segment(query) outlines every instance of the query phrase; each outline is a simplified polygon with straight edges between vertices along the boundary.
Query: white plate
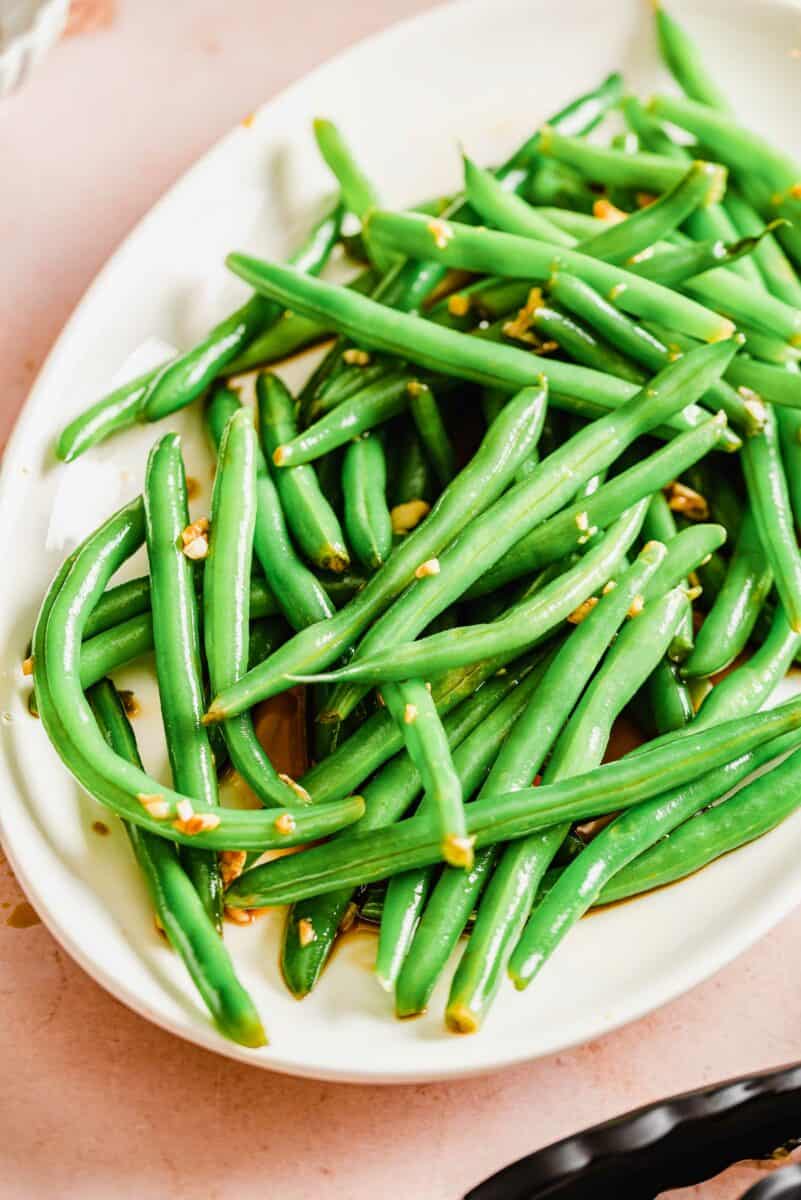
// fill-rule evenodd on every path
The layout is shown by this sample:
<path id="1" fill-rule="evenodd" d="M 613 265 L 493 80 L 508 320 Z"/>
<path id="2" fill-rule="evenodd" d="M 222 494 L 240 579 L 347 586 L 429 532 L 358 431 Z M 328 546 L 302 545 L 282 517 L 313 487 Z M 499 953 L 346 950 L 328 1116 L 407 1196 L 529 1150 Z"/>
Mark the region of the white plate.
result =
<path id="1" fill-rule="evenodd" d="M 662 1004 L 711 974 L 769 929 L 801 899 L 801 813 L 776 832 L 683 884 L 593 917 L 573 932 L 535 986 L 521 996 L 505 988 L 482 1034 L 465 1039 L 444 1033 L 441 1016 L 448 981 L 439 988 L 426 1018 L 401 1024 L 392 1019 L 389 1000 L 370 976 L 371 934 L 345 942 L 314 995 L 299 1005 L 285 992 L 278 974 L 279 917 L 273 913 L 250 928 L 227 928 L 225 937 L 266 1021 L 272 1045 L 257 1053 L 240 1049 L 215 1034 L 178 960 L 157 937 L 122 829 L 72 784 L 26 707 L 28 689 L 18 669 L 42 592 L 63 556 L 57 542 L 65 523 L 91 527 L 140 486 L 147 447 L 166 426 L 131 433 L 69 468 L 55 466 L 50 448 L 55 431 L 104 388 L 128 355 L 149 338 L 186 345 L 195 328 L 226 312 L 243 292 L 219 267 L 224 251 L 234 247 L 282 257 L 331 185 L 313 150 L 309 121 L 320 112 L 340 120 L 389 202 L 398 206 L 458 185 L 458 140 L 482 160 L 499 160 L 550 112 L 618 66 L 635 88 L 648 90 L 665 82 L 655 57 L 648 6 L 639 0 L 600 5 L 594 0 L 471 0 L 436 10 L 351 50 L 265 106 L 252 125 L 235 129 L 164 198 L 121 247 L 80 304 L 39 377 L 7 451 L 2 487 L 0 560 L 11 573 L 0 604 L 2 659 L 2 836 L 16 874 L 53 934 L 99 983 L 147 1018 L 200 1045 L 262 1067 L 333 1080 L 403 1082 L 450 1078 L 501 1067 L 593 1038 Z M 801 14 L 790 4 L 721 0 L 700 4 L 675 5 L 701 37 L 710 62 L 751 122 L 801 152 L 792 99 L 801 67 L 789 51 L 801 42 Z M 164 771 L 152 678 L 140 670 L 127 672 L 123 685 L 134 687 L 144 709 L 135 726 L 151 769 Z M 200 512 L 208 505 L 209 462 L 193 412 L 170 423 L 186 434 L 188 469 L 201 480 Z M 112 834 L 100 838 L 90 826 L 107 818 Z M 57 514 L 45 549 L 57 489 Z"/>

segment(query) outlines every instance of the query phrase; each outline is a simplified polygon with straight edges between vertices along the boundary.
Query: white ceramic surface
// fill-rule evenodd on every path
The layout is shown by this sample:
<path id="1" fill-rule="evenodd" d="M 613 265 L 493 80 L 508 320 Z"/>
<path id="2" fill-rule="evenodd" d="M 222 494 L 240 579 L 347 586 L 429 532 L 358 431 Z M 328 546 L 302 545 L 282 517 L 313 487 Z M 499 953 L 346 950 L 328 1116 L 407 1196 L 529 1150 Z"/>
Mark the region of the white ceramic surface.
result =
<path id="1" fill-rule="evenodd" d="M 0 96 L 11 92 L 25 80 L 31 70 L 60 37 L 66 25 L 69 8 L 69 0 L 3 0 L 0 4 Z"/>
<path id="2" fill-rule="evenodd" d="M 426 1018 L 401 1024 L 392 1020 L 389 1000 L 370 976 L 372 937 L 366 934 L 345 942 L 314 995 L 298 1005 L 285 991 L 278 975 L 279 916 L 271 913 L 249 928 L 228 927 L 225 937 L 265 1019 L 272 1045 L 257 1054 L 237 1048 L 215 1034 L 178 960 L 157 937 L 122 829 L 70 781 L 27 708 L 28 687 L 19 666 L 42 592 L 72 542 L 139 488 L 148 446 L 168 426 L 184 433 L 189 472 L 202 484 L 195 511 L 208 510 L 210 463 L 194 412 L 126 435 L 68 468 L 55 465 L 51 449 L 54 432 L 108 384 L 132 353 L 163 354 L 163 343 L 183 345 L 246 293 L 220 266 L 230 247 L 283 257 L 330 186 L 308 131 L 312 116 L 325 112 L 341 122 L 391 204 L 401 205 L 458 185 L 458 140 L 480 159 L 498 160 L 550 112 L 618 66 L 639 91 L 666 83 L 655 56 L 647 5 L 635 0 L 600 6 L 592 0 L 567 0 L 557 9 L 541 0 L 468 0 L 439 9 L 358 46 L 270 102 L 250 125 L 237 128 L 167 195 L 124 243 L 83 299 L 41 372 L 6 454 L 0 494 L 0 561 L 10 573 L 0 601 L 0 729 L 2 737 L 0 828 L 11 863 L 35 906 L 59 941 L 103 986 L 146 1017 L 200 1045 L 263 1067 L 327 1079 L 408 1082 L 446 1078 L 498 1068 L 593 1038 L 660 1005 L 709 975 L 759 937 L 801 899 L 801 813 L 767 837 L 676 887 L 590 918 L 573 932 L 535 986 L 521 996 L 506 987 L 481 1035 L 460 1039 L 443 1031 L 441 1016 L 448 980 L 442 981 Z M 801 42 L 801 14 L 794 5 L 741 0 L 675 5 L 701 38 L 714 67 L 750 121 L 801 153 L 792 101 L 801 65 L 789 52 Z M 147 764 L 157 773 L 165 770 L 153 676 L 139 669 L 120 673 L 120 686 L 134 687 L 143 710 L 135 725 Z M 90 826 L 106 818 L 112 834 L 100 838 Z"/>

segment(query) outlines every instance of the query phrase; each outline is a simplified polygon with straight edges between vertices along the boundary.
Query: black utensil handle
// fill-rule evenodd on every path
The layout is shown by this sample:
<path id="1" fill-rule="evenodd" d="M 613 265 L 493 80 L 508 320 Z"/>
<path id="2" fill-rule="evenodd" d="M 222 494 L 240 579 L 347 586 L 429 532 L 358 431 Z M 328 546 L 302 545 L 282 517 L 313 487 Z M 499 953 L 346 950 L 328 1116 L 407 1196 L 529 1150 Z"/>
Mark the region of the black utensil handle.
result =
<path id="1" fill-rule="evenodd" d="M 601 1196 L 614 1196 L 616 1200 L 651 1200 L 663 1190 L 687 1186 L 711 1178 L 735 1162 L 749 1158 L 764 1158 L 784 1144 L 801 1137 L 801 1063 L 773 1071 L 738 1079 L 668 1099 L 614 1119 L 542 1149 L 501 1170 L 465 1195 L 467 1200 L 596 1200 Z"/>
<path id="2" fill-rule="evenodd" d="M 754 1185 L 743 1195 L 742 1200 L 799 1200 L 801 1196 L 801 1165 L 785 1167 Z"/>

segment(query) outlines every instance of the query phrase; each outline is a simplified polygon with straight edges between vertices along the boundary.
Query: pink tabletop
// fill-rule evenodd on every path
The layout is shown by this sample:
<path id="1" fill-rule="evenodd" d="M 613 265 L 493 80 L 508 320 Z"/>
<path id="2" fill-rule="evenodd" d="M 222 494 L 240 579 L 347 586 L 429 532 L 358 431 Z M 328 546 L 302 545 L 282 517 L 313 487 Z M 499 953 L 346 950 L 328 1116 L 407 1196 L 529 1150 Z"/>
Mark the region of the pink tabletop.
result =
<path id="1" fill-rule="evenodd" d="M 479 1179 L 529 1150 L 668 1093 L 801 1058 L 801 911 L 734 964 L 677 1002 L 601 1041 L 499 1075 L 448 1085 L 385 1088 L 329 1085 L 286 1078 L 226 1061 L 165 1034 L 115 1002 L 79 969 L 39 924 L 0 853 L 0 1055 L 4 1079 L 0 1101 L 0 1197 L 199 1200 L 233 1196 L 290 1200 L 368 1200 L 392 1196 L 453 1200 Z M 132 225 L 191 162 L 236 121 L 320 61 L 375 29 L 429 7 L 429 0 L 307 0 L 303 7 L 253 0 L 222 4 L 217 0 L 119 0 L 116 17 L 107 29 L 74 37 L 57 47 L 24 90 L 1 105 L 0 270 L 0 438 L 5 440 L 36 372 L 87 284 Z M 747 1176 L 740 1168 L 723 1180 L 685 1194 L 720 1200 L 740 1195 Z"/>

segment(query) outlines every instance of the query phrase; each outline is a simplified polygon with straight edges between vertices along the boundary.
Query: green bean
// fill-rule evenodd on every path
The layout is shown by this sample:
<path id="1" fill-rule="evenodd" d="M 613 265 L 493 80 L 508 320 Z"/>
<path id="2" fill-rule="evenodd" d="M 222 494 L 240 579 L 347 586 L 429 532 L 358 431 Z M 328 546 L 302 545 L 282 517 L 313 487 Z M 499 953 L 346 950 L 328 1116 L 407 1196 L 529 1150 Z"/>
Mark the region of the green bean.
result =
<path id="1" fill-rule="evenodd" d="M 476 839 L 476 848 L 521 837 L 566 820 L 579 820 L 630 807 L 669 788 L 676 787 L 765 743 L 801 726 L 801 702 L 796 700 L 765 712 L 696 732 L 692 724 L 653 747 L 569 780 L 482 799 L 467 806 L 467 829 Z M 387 829 L 375 830 L 307 850 L 251 869 L 234 881 L 226 894 L 227 905 L 243 908 L 291 902 L 349 884 L 364 884 L 415 866 L 423 866 L 439 860 L 438 830 L 426 816 L 409 818 Z"/>
<path id="2" fill-rule="evenodd" d="M 186 482 L 179 437 L 170 433 L 153 445 L 147 463 L 144 497 L 148 558 L 150 569 L 156 668 L 163 725 L 175 788 L 192 797 L 196 808 L 203 812 L 218 803 L 215 763 L 206 727 L 202 723 L 204 701 L 198 611 L 191 564 L 183 551 L 182 532 L 189 524 Z M 222 925 L 222 881 L 215 852 L 185 848 L 180 857 L 209 917 L 221 933 Z"/>
<path id="3" fill-rule="evenodd" d="M 203 607 L 204 611 L 203 632 L 211 689 L 215 691 L 234 683 L 247 669 L 249 613 L 247 581 L 250 577 L 256 510 L 257 439 L 250 411 L 239 407 L 226 423 L 220 443 L 212 500 L 211 527 L 204 571 Z M 222 726 L 232 763 L 265 804 L 291 808 L 299 803 L 299 793 L 277 774 L 256 736 L 251 715 L 245 712 Z"/>
<path id="4" fill-rule="evenodd" d="M 636 97 L 629 95 L 624 97 L 620 105 L 620 110 L 628 126 L 636 135 L 641 146 L 645 149 L 654 153 L 687 161 L 691 148 L 679 145 L 670 138 L 662 124 L 647 112 Z"/>
<path id="5" fill-rule="evenodd" d="M 643 326 L 636 323 L 612 304 L 596 290 L 577 277 L 567 272 L 557 271 L 548 280 L 548 291 L 554 300 L 589 324 L 626 356 L 652 371 L 658 371 L 670 360 L 670 352 L 660 339 Z"/>
<path id="6" fill-rule="evenodd" d="M 232 256 L 229 263 L 237 273 L 244 274 L 262 290 L 278 295 L 299 310 L 315 313 L 327 312 L 342 330 L 362 331 L 362 340 L 407 357 L 423 366 L 493 386 L 502 385 L 512 389 L 530 384 L 543 373 L 561 396 L 568 396 L 570 408 L 583 399 L 596 408 L 617 407 L 632 395 L 635 385 L 570 364 L 536 359 L 515 348 L 495 344 L 434 325 L 415 316 L 392 311 L 363 298 L 344 294 L 343 290 L 271 264 L 259 263 L 241 256 Z M 483 238 L 501 238 L 507 266 L 511 272 L 510 243 L 541 252 L 536 242 L 465 228 L 468 234 L 479 233 Z M 684 430 L 701 420 L 698 409 L 690 406 L 669 419 L 670 428 Z M 623 306 L 636 289 L 627 284 L 623 293 L 617 294 Z M 740 442 L 729 433 L 723 439 L 725 448 L 736 449 Z M 717 335 L 722 338 L 731 326 L 718 318 Z M 659 286 L 638 279 L 636 287 L 638 296 L 640 285 L 650 290 Z M 620 272 L 594 260 L 586 259 L 596 268 Z M 553 263 L 550 259 L 546 268 L 543 262 L 541 274 L 549 277 Z M 675 296 L 658 288 L 659 295 Z M 674 317 L 683 322 L 681 314 Z"/>
<path id="7" fill-rule="evenodd" d="M 799 349 L 763 331 L 746 328 L 739 331 L 744 340 L 743 345 L 744 351 L 755 359 L 783 367 L 797 365 L 799 360 Z"/>
<path id="8" fill-rule="evenodd" d="M 436 398 L 428 385 L 415 382 L 407 388 L 409 395 L 409 410 L 423 445 L 442 488 L 449 484 L 456 473 L 455 453 L 442 418 Z"/>
<path id="9" fill-rule="evenodd" d="M 717 164 L 697 160 L 689 166 L 680 181 L 654 202 L 604 231 L 581 243 L 581 252 L 612 262 L 622 263 L 650 247 L 679 227 L 696 208 L 717 204 L 722 197 L 726 183 L 726 171 Z"/>
<path id="10" fill-rule="evenodd" d="M 490 657 L 512 657 L 537 641 L 572 613 L 599 587 L 603 586 L 638 533 L 647 505 L 642 500 L 615 524 L 597 547 L 593 548 L 581 561 L 527 601 L 517 606 L 512 614 L 489 625 L 474 625 L 447 631 L 416 641 L 394 646 L 394 654 L 389 650 L 376 651 L 337 671 L 317 678 L 382 684 L 414 678 L 422 673 L 435 677 L 455 667 Z"/>
<path id="11" fill-rule="evenodd" d="M 34 675 L 39 713 L 44 729 L 60 757 L 82 787 L 116 814 L 151 833 L 192 848 L 223 849 L 266 849 L 295 845 L 324 835 L 360 819 L 364 805 L 358 796 L 337 804 L 322 805 L 307 813 L 273 809 L 269 813 L 216 807 L 195 817 L 201 828 L 196 832 L 187 832 L 181 813 L 193 805 L 191 798 L 164 786 L 111 750 L 98 728 L 79 680 L 81 636 L 86 618 L 110 578 L 145 539 L 142 498 L 138 498 L 113 515 L 81 544 L 62 566 L 45 597 L 34 633 Z"/>
<path id="12" fill-rule="evenodd" d="M 772 234 L 760 238 L 753 252 L 754 262 L 768 290 L 778 298 L 795 307 L 801 307 L 801 286 L 791 263 Z M 757 237 L 762 229 L 763 223 L 758 213 L 736 188 L 728 187 L 726 204 L 741 237 Z"/>
<path id="13" fill-rule="evenodd" d="M 363 172 L 353 157 L 339 130 L 331 121 L 317 117 L 313 123 L 314 136 L 320 153 L 334 175 L 341 189 L 343 200 L 347 209 L 362 221 L 367 212 L 378 205 L 378 196 L 372 183 Z M 363 237 L 369 255 L 379 270 L 386 272 L 392 265 L 392 258 L 372 248 L 369 237 Z"/>
<path id="14" fill-rule="evenodd" d="M 479 800 L 497 790 L 514 791 L 528 785 L 543 763 L 547 753 L 637 595 L 664 556 L 665 547 L 654 543 L 623 576 L 618 587 L 608 593 L 552 658 L 540 685 L 517 721 L 480 791 Z M 490 880 L 490 892 L 498 894 L 493 869 L 501 854 L 504 876 L 512 860 L 517 860 L 517 845 L 488 847 L 480 852 L 473 870 L 467 878 L 452 871 L 443 872 L 427 909 L 411 955 L 398 983 L 398 1013 L 409 1014 L 425 1007 L 434 984 L 485 884 Z M 487 953 L 495 959 L 506 956 L 507 929 L 498 929 L 494 924 Z M 515 896 L 525 895 L 528 882 L 513 871 Z M 472 960 L 474 946 L 465 953 Z M 524 906 L 524 916 L 530 906 L 530 900 Z"/>
<path id="15" fill-rule="evenodd" d="M 682 286 L 684 292 L 703 302 L 713 302 L 733 320 L 784 338 L 795 346 L 801 345 L 801 311 L 794 308 L 729 271 L 721 268 L 715 268 L 685 281 Z"/>
<path id="16" fill-rule="evenodd" d="M 801 630 L 801 560 L 795 538 L 792 514 L 786 478 L 782 464 L 775 416 L 769 408 L 765 426 L 762 432 L 748 439 L 742 450 L 742 463 L 749 497 L 761 543 L 774 576 L 775 584 L 790 625 L 794 630 Z"/>
<path id="17" fill-rule="evenodd" d="M 547 338 L 557 342 L 560 348 L 574 361 L 640 385 L 645 380 L 645 373 L 596 337 L 589 329 L 574 318 L 548 306 L 537 293 L 535 288 L 519 319 L 509 323 L 504 329 L 508 336 L 519 336 L 518 329 L 526 335 L 530 326 Z"/>
<path id="18" fill-rule="evenodd" d="M 703 457 L 715 445 L 716 433 L 710 422 L 721 423 L 726 419 L 720 414 L 694 430 L 681 436 L 603 485 L 592 496 L 584 498 L 545 521 L 520 540 L 488 571 L 465 592 L 466 597 L 477 597 L 495 590 L 573 552 L 592 529 L 603 528 L 620 516 L 627 506 L 665 486 L 679 475 L 693 462 Z"/>
<path id="19" fill-rule="evenodd" d="M 746 264 L 764 237 L 769 236 L 773 225 L 762 226 L 756 235 L 727 241 L 718 238 L 703 240 L 651 254 L 647 251 L 627 262 L 627 269 L 666 286 L 677 286 L 704 272 Z"/>
<path id="20" fill-rule="evenodd" d="M 239 1044 L 256 1048 L 267 1041 L 260 1019 L 251 999 L 237 978 L 229 956 L 183 868 L 173 846 L 125 821 L 124 826 L 146 885 L 153 908 L 171 945 L 179 954 L 220 1032 Z M 88 698 L 98 724 L 111 749 L 137 767 L 141 765 L 134 735 L 116 690 L 108 680 L 95 685 Z"/>
<path id="21" fill-rule="evenodd" d="M 223 373 L 228 377 L 276 363 L 308 347 L 333 336 L 333 331 L 326 325 L 291 312 L 285 311 L 276 322 L 227 365 Z M 348 282 L 345 287 L 369 295 L 376 285 L 379 275 L 370 267 Z"/>
<path id="22" fill-rule="evenodd" d="M 313 990 L 355 895 L 351 887 L 296 904 L 288 915 L 284 931 L 281 962 L 282 974 L 291 992 L 300 998 Z M 407 753 L 402 751 L 389 760 L 363 788 L 365 813 L 359 824 L 362 830 L 384 827 L 401 818 L 413 802 L 421 788 L 420 775 Z M 496 707 L 527 675 L 534 673 L 536 678 L 542 674 L 542 651 L 521 660 L 505 674 L 489 680 L 473 695 L 462 701 L 445 716 L 443 722 L 450 745 L 455 751 L 474 729 L 481 727 L 483 737 L 487 719 Z M 311 929 L 315 936 L 300 944 L 299 929 L 301 920 L 309 923 L 302 928 Z M 399 732 L 390 719 L 394 736 L 401 745 Z"/>
<path id="23" fill-rule="evenodd" d="M 767 636 L 761 646 L 743 663 L 730 673 L 709 692 L 692 724 L 700 728 L 707 728 L 714 722 L 726 721 L 758 710 L 769 698 L 774 689 L 785 675 L 801 646 L 801 635 L 791 628 L 782 606 L 777 606 Z"/>
<path id="24" fill-rule="evenodd" d="M 522 533 L 552 514 L 575 493 L 576 485 L 608 466 L 636 436 L 705 387 L 705 380 L 719 374 L 731 352 L 722 345 L 707 348 L 700 357 L 685 357 L 654 378 L 628 405 L 575 435 L 470 525 L 461 538 L 439 559 L 423 568 L 419 579 L 365 637 L 356 660 L 336 678 L 362 685 L 369 680 L 361 673 L 361 655 L 386 655 L 385 648 L 417 636 L 433 617 L 454 601 L 477 579 L 490 569 Z M 363 691 L 350 687 L 333 692 L 328 710 L 341 718 L 349 712 Z M 438 638 L 460 639 L 461 634 L 442 635 Z M 409 647 L 399 648 L 400 662 Z"/>
<path id="25" fill-rule="evenodd" d="M 341 528 L 335 513 L 322 493 L 313 468 L 306 466 L 274 472 L 272 476 L 281 501 L 281 506 L 300 549 L 313 562 L 325 569 L 341 572 L 349 565 L 349 558 Z M 266 457 L 271 462 L 278 446 L 296 433 L 292 399 L 281 379 L 269 373 L 261 373 L 257 379 L 257 393 L 261 436 Z"/>
<path id="26" fill-rule="evenodd" d="M 484 170 L 463 153 L 463 162 L 466 192 L 472 207 L 486 220 L 510 233 L 571 247 L 576 244 L 575 238 L 562 230 L 535 208 L 509 190 L 490 172 Z"/>
<path id="27" fill-rule="evenodd" d="M 350 543 L 360 562 L 370 571 L 375 571 L 385 562 L 392 550 L 392 523 L 386 499 L 386 462 L 383 445 L 379 436 L 356 438 L 347 448 L 343 461 L 342 473 L 345 508 L 345 525 Z"/>
<path id="28" fill-rule="evenodd" d="M 685 224 L 686 233 L 697 242 L 720 241 L 731 246 L 738 242 L 738 232 L 729 212 L 728 187 L 726 196 L 721 204 L 696 209 L 688 218 Z M 758 241 L 742 248 L 743 252 L 726 265 L 761 291 L 766 290 L 762 277 L 755 264 L 748 256 L 754 249 Z M 759 222 L 759 226 L 754 232 L 754 237 L 758 239 L 759 234 L 766 232 L 764 222 Z"/>
<path id="29" fill-rule="evenodd" d="M 787 408 L 777 408 L 776 415 L 782 456 L 788 488 L 796 529 L 801 529 L 801 411 Z"/>
<path id="30" fill-rule="evenodd" d="M 528 917 L 535 892 L 550 862 L 570 829 L 564 823 L 513 844 L 505 854 L 481 906 L 470 943 L 455 976 L 445 1017 L 450 1027 L 462 1032 L 476 1031 L 497 990 L 505 964 Z M 659 601 L 622 631 L 559 738 L 543 778 L 545 783 L 573 777 L 600 763 L 609 738 L 613 720 L 630 699 L 669 640 L 681 610 L 675 594 Z"/>
<path id="31" fill-rule="evenodd" d="M 424 810 L 435 813 L 440 830 L 442 852 L 444 860 L 469 871 L 473 860 L 472 844 L 466 834 L 461 783 L 454 767 L 447 738 L 433 698 L 423 682 L 412 680 L 402 687 L 388 686 L 381 692 L 394 720 L 401 728 L 408 753 L 418 769 L 424 788 Z"/>
<path id="32" fill-rule="evenodd" d="M 726 111 L 730 108 L 727 99 L 706 69 L 695 43 L 678 23 L 663 8 L 661 2 L 657 2 L 654 9 L 656 27 L 661 55 L 680 87 L 693 99 L 705 105 Z"/>
<path id="33" fill-rule="evenodd" d="M 693 100 L 681 97 L 657 95 L 648 101 L 649 111 L 697 136 L 711 152 L 716 160 L 744 174 L 756 176 L 766 185 L 779 191 L 790 189 L 798 179 L 798 168 L 793 159 L 772 147 L 764 138 L 741 127 L 730 115 Z"/>
<path id="34" fill-rule="evenodd" d="M 334 607 L 320 582 L 299 559 L 290 540 L 279 498 L 263 455 L 257 445 L 256 450 L 256 509 L 253 546 L 254 553 L 284 614 L 295 630 L 334 615 Z M 216 451 L 220 446 L 225 426 L 232 414 L 240 410 L 241 404 L 233 393 L 222 387 L 215 390 L 206 409 L 206 424 Z"/>
<path id="35" fill-rule="evenodd" d="M 716 341 L 729 335 L 733 328 L 716 313 L 617 266 L 591 257 L 579 251 L 513 235 L 431 220 L 413 215 L 379 211 L 370 214 L 369 223 L 375 237 L 384 243 L 412 255 L 436 253 L 446 265 L 498 275 L 546 280 L 561 265 L 611 296 L 625 310 L 641 316 L 671 313 L 670 321 L 703 340 Z M 240 261 L 234 255 L 230 264 Z"/>
<path id="36" fill-rule="evenodd" d="M 614 879 L 620 871 L 703 808 L 743 782 L 756 767 L 777 757 L 777 742 L 772 743 L 711 772 L 677 790 L 664 793 L 625 812 L 599 833 L 589 846 L 567 867 L 534 911 L 511 959 L 510 974 L 518 990 L 528 986 L 569 930 L 603 893 L 605 885 Z M 793 779 L 801 763 L 795 753 L 789 761 L 793 763 Z M 791 734 L 785 740 L 795 748 L 799 745 L 797 735 Z M 780 782 L 788 776 L 781 766 L 777 770 Z M 770 772 L 771 787 L 776 788 L 777 776 Z M 742 793 L 722 805 L 724 811 Z"/>
<path id="37" fill-rule="evenodd" d="M 799 768 L 798 754 L 793 754 L 785 763 L 752 781 L 729 800 L 700 812 L 663 838 L 617 873 L 602 889 L 596 903 L 606 904 L 658 887 L 693 874 L 714 860 L 756 839 L 777 826 L 797 808 L 800 796 L 797 773 Z M 790 735 L 771 744 L 776 754 L 797 745 L 797 736 Z M 770 756 L 757 750 L 752 761 L 751 771 Z"/>
<path id="38" fill-rule="evenodd" d="M 660 736 L 682 728 L 694 718 L 694 712 L 691 696 L 688 687 L 679 676 L 676 665 L 665 658 L 655 669 L 647 681 L 643 691 L 655 733 Z"/>
<path id="39" fill-rule="evenodd" d="M 390 460 L 390 467 L 394 467 L 390 484 L 390 491 L 392 506 L 402 505 L 414 500 L 422 500 L 428 502 L 433 498 L 434 490 L 433 473 L 428 460 L 423 452 L 419 437 L 411 426 L 406 426 L 400 448 L 394 462 Z"/>
<path id="40" fill-rule="evenodd" d="M 634 154 L 621 150 L 606 148 L 577 137 L 562 135 L 546 124 L 540 132 L 539 153 L 574 168 L 586 179 L 609 186 L 643 190 L 650 192 L 663 193 L 676 186 L 686 173 L 686 163 L 672 156 L 645 152 Z"/>
<path id="41" fill-rule="evenodd" d="M 762 399 L 778 405 L 801 408 L 801 374 L 795 364 L 781 367 L 760 362 L 747 355 L 739 354 L 729 368 L 728 377 L 735 386 L 747 388 L 757 393 Z"/>
<path id="42" fill-rule="evenodd" d="M 157 372 L 157 368 L 148 371 L 121 385 L 79 413 L 61 432 L 55 446 L 56 457 L 65 462 L 72 462 L 88 449 L 115 433 L 134 425 L 149 387 Z"/>
<path id="43" fill-rule="evenodd" d="M 677 536 L 677 529 L 673 514 L 664 495 L 658 490 L 651 498 L 643 525 L 643 538 L 647 540 L 653 539 L 668 543 L 672 543 Z M 683 661 L 692 649 L 694 638 L 691 604 L 688 600 L 685 604 L 685 611 L 670 648 L 670 657 L 675 661 Z M 685 577 L 682 581 L 686 589 L 690 585 Z M 696 566 L 696 555 L 691 560 Z"/>
<path id="44" fill-rule="evenodd" d="M 542 388 L 524 390 L 510 401 L 497 421 L 485 436 L 474 458 L 444 491 L 427 518 L 398 545 L 381 571 L 375 575 L 342 611 L 330 620 L 297 635 L 274 656 L 272 668 L 260 670 L 234 702 L 242 702 L 242 712 L 258 699 L 285 690 L 287 674 L 326 666 L 337 659 L 409 584 L 420 564 L 434 557 L 482 510 L 493 502 L 509 485 L 517 468 L 536 443 L 545 410 L 545 394 Z M 221 714 L 222 704 L 213 705 L 213 715 Z"/>
<path id="45" fill-rule="evenodd" d="M 429 866 L 394 875 L 389 881 L 383 908 L 375 968 L 378 981 L 388 991 L 394 988 L 416 933 L 426 900 L 436 876 L 437 867 Z M 478 728 L 467 737 L 454 753 L 454 763 L 466 795 L 472 792 L 505 744 L 558 649 L 558 643 L 540 662 L 511 696 L 507 696 Z M 468 892 L 475 889 L 475 880 L 484 874 L 479 863 L 466 872 L 462 869 L 445 869 L 452 885 L 451 891 L 457 904 L 462 889 Z M 457 937 L 463 923 L 457 915 Z"/>
<path id="46" fill-rule="evenodd" d="M 531 205 L 543 209 L 555 207 L 580 215 L 585 215 L 592 212 L 597 195 L 577 171 L 553 160 L 542 159 L 537 169 L 531 176 L 526 187 L 520 190 Z"/>
<path id="47" fill-rule="evenodd" d="M 746 510 L 741 526 L 734 554 L 721 590 L 696 637 L 696 646 L 682 668 L 682 674 L 687 677 L 704 677 L 718 673 L 731 663 L 745 648 L 764 602 L 772 586 L 773 575 L 762 546 L 753 512 L 749 506 Z"/>
<path id="48" fill-rule="evenodd" d="M 155 421 L 185 406 L 200 395 L 219 372 L 258 335 L 279 318 L 281 309 L 257 293 L 243 306 L 218 325 L 195 347 L 108 394 L 78 416 L 62 431 L 56 446 L 57 457 L 68 463 L 111 434 L 132 425 L 138 420 Z M 306 241 L 290 260 L 299 270 L 317 272 L 322 268 L 338 238 L 343 214 L 342 206 L 338 205 L 314 227 Z"/>
<path id="49" fill-rule="evenodd" d="M 370 384 L 362 391 L 345 400 L 297 435 L 288 434 L 284 441 L 276 441 L 272 448 L 273 461 L 277 467 L 298 469 L 349 442 L 355 437 L 373 430 L 405 410 L 409 402 L 409 386 L 415 379 L 409 371 L 399 370 L 386 375 Z M 282 469 L 276 477 L 280 485 Z"/>

